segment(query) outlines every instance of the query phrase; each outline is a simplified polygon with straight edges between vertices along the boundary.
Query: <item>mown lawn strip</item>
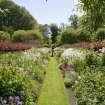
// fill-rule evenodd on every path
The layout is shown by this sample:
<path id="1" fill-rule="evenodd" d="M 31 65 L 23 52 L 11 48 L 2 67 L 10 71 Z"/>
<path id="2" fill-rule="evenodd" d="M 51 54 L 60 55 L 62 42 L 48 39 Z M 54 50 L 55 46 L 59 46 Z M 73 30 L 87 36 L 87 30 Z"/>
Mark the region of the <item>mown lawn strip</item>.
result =
<path id="1" fill-rule="evenodd" d="M 58 67 L 57 60 L 56 62 L 55 58 L 51 58 L 50 63 L 49 61 L 47 73 L 45 79 L 44 86 L 42 88 L 41 94 L 39 98 L 38 105 L 69 105 L 69 103 L 65 88 L 62 76 Z"/>

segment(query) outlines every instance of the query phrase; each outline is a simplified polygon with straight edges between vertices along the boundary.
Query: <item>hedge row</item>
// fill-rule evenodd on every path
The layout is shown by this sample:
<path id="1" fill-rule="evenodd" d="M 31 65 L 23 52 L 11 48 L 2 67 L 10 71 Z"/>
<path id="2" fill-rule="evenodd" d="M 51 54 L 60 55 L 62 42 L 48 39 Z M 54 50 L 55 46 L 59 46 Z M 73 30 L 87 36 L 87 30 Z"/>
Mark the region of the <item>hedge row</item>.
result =
<path id="1" fill-rule="evenodd" d="M 42 38 L 41 33 L 40 34 L 39 30 L 26 30 L 28 31 L 22 30 L 17 30 L 19 31 L 15 31 L 11 36 L 8 32 L 0 31 L 0 42 L 1 40 L 4 41 L 6 40 L 7 41 L 20 42 L 33 41 L 41 42 Z M 12 35 L 12 39 L 11 37 Z"/>
<path id="2" fill-rule="evenodd" d="M 105 40 L 105 29 L 98 29 L 98 31 L 96 33 L 92 34 L 90 34 L 90 33 L 83 30 L 78 30 L 70 29 L 66 29 L 61 35 L 61 42 L 62 44 L 69 43 L 71 44 L 83 41 L 97 41 L 102 40 L 100 41 Z"/>

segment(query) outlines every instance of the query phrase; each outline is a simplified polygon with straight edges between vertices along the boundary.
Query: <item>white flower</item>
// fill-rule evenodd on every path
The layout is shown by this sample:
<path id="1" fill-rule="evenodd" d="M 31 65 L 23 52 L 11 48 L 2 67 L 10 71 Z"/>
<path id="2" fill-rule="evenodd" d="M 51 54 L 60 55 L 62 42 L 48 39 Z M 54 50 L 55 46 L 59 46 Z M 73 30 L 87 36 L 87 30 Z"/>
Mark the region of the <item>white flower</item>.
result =
<path id="1" fill-rule="evenodd" d="M 39 51 L 43 54 L 48 54 L 50 50 L 51 49 L 49 49 L 44 48 Z"/>
<path id="2" fill-rule="evenodd" d="M 75 84 L 79 84 L 79 81 L 75 81 Z"/>
<path id="3" fill-rule="evenodd" d="M 81 78 L 82 77 L 78 76 L 78 79 L 81 80 Z"/>
<path id="4" fill-rule="evenodd" d="M 99 49 L 100 52 L 105 53 L 105 47 L 101 48 L 103 49 Z"/>
<path id="5" fill-rule="evenodd" d="M 67 57 L 71 58 L 76 57 L 81 59 L 82 60 L 86 59 L 85 58 L 85 54 L 81 51 L 81 52 L 77 50 L 72 49 L 74 48 L 70 48 L 66 50 L 65 50 L 63 54 L 62 53 L 62 57 Z"/>
<path id="6" fill-rule="evenodd" d="M 46 63 L 48 63 L 48 60 L 46 59 L 44 59 L 42 60 Z"/>
<path id="7" fill-rule="evenodd" d="M 41 57 L 41 55 L 38 51 L 36 54 L 35 49 L 31 49 L 29 50 L 24 52 L 22 55 L 21 59 L 25 61 L 25 60 L 30 61 Z"/>

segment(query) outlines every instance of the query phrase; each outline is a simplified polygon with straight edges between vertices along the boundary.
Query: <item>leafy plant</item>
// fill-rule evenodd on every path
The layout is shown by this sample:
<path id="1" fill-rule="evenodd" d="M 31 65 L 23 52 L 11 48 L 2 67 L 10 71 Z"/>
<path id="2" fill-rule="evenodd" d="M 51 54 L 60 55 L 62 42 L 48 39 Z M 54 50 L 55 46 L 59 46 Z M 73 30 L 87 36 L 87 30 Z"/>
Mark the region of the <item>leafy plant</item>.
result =
<path id="1" fill-rule="evenodd" d="M 39 96 L 40 88 L 40 86 L 43 81 L 45 72 L 46 72 L 46 66 L 47 62 L 46 61 L 44 61 L 49 59 L 48 54 L 49 52 L 47 50 L 49 49 L 34 49 L 35 48 L 19 53 L 14 53 L 1 54 L 0 57 L 0 95 L 2 96 L 2 100 L 6 100 L 6 101 L 9 105 L 8 100 L 8 98 L 11 96 L 13 99 L 15 96 L 19 96 L 20 100 L 21 101 L 26 105 L 34 105 L 37 100 Z M 20 95 L 19 95 L 21 91 L 24 91 L 25 95 L 25 97 L 21 99 Z M 46 50 L 48 52 L 45 52 Z M 43 56 L 42 54 L 43 51 Z"/>
<path id="2" fill-rule="evenodd" d="M 66 73 L 64 78 L 64 82 L 66 87 L 69 87 L 73 85 L 78 82 L 79 84 L 79 79 L 77 73 L 75 71 L 71 71 L 73 72 Z"/>
<path id="3" fill-rule="evenodd" d="M 101 67 L 102 68 L 98 67 L 100 68 L 90 67 L 89 67 L 85 68 L 85 69 L 81 71 L 81 80 L 79 84 L 75 84 L 74 87 L 74 91 L 78 101 L 78 105 L 82 105 L 86 104 L 89 105 L 87 104 L 92 105 L 104 105 L 105 101 L 104 98 L 105 100 L 105 90 L 104 92 L 105 88 L 105 73 L 101 72 L 105 69 Z"/>
<path id="4" fill-rule="evenodd" d="M 41 43 L 42 41 L 42 37 L 40 32 L 38 31 L 40 30 L 27 30 L 29 31 L 21 30 L 17 30 L 19 31 L 15 31 L 13 35 L 13 41 L 16 42 L 28 42 L 26 41 L 31 42 L 29 41 L 33 42 L 32 41 L 37 43 Z"/>
<path id="5" fill-rule="evenodd" d="M 8 32 L 0 31 L 0 40 L 4 41 L 9 40 L 10 40 L 10 34 Z"/>
<path id="6" fill-rule="evenodd" d="M 87 32 L 83 31 L 79 31 L 78 33 L 78 37 L 79 41 L 91 41 L 91 35 Z"/>
<path id="7" fill-rule="evenodd" d="M 101 40 L 101 41 L 105 39 L 105 29 L 100 28 L 100 30 L 99 28 L 97 32 L 96 33 L 96 38 L 97 40 Z"/>
<path id="8" fill-rule="evenodd" d="M 65 42 L 65 44 L 69 43 L 72 44 L 70 43 L 74 43 L 78 42 L 77 35 L 76 31 L 72 29 L 71 30 L 69 29 L 67 30 L 66 30 L 62 33 L 61 42 L 62 43 L 64 44 Z"/>

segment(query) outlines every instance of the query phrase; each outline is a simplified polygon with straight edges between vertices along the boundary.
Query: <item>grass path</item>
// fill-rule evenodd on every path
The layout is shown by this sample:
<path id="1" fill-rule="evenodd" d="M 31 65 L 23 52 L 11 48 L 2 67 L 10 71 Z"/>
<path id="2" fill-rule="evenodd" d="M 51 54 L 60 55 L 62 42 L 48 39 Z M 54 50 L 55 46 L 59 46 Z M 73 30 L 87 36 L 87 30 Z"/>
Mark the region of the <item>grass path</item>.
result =
<path id="1" fill-rule="evenodd" d="M 63 79 L 59 69 L 58 66 L 57 62 L 55 58 L 51 58 L 51 59 L 48 65 L 48 68 L 44 83 L 43 87 L 42 88 L 41 94 L 39 98 L 38 105 L 69 105 L 69 102 L 66 92 L 64 85 Z"/>

